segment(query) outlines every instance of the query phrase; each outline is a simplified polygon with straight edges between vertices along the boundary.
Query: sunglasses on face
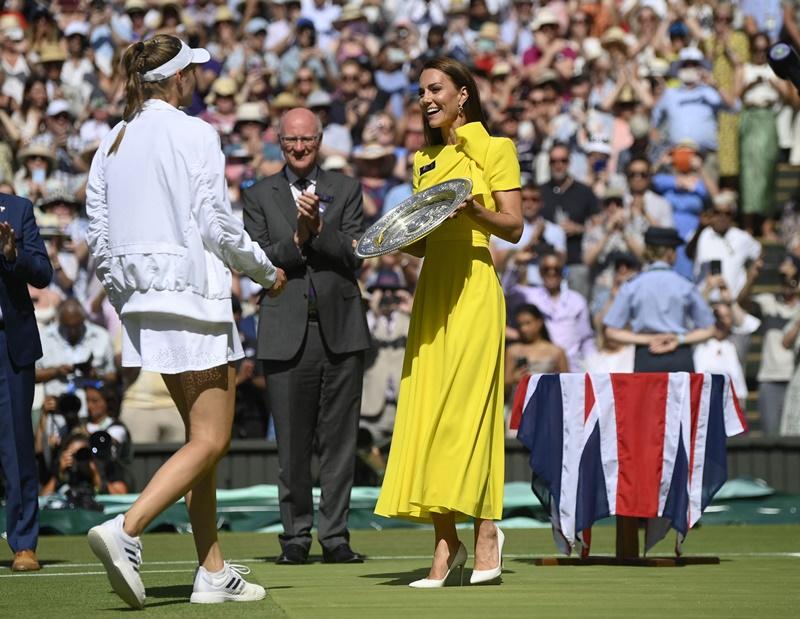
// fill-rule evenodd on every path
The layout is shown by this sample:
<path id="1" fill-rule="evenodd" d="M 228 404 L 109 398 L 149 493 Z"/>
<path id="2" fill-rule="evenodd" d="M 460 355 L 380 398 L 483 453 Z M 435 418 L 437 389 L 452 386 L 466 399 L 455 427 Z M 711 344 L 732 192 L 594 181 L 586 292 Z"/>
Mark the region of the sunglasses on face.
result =
<path id="1" fill-rule="evenodd" d="M 561 268 L 556 266 L 542 266 L 540 269 L 542 274 L 555 274 L 560 275 L 561 273 Z"/>
<path id="2" fill-rule="evenodd" d="M 555 158 L 551 157 L 550 159 L 550 163 L 553 164 L 561 164 L 568 163 L 569 159 L 565 157 L 563 158 Z"/>
<path id="3" fill-rule="evenodd" d="M 647 178 L 649 177 L 649 173 L 645 171 L 641 171 L 635 170 L 637 171 L 630 171 L 628 175 L 629 178 Z"/>

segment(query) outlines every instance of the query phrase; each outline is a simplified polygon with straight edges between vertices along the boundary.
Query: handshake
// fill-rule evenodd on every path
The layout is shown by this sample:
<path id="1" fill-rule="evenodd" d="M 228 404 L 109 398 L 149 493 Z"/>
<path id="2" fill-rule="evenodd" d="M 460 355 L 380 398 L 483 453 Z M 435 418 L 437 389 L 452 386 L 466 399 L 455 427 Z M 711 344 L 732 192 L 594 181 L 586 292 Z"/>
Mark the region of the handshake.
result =
<path id="1" fill-rule="evenodd" d="M 287 281 L 287 278 L 284 270 L 276 266 L 276 275 L 275 280 L 271 288 L 265 290 L 264 293 L 265 295 L 273 298 L 278 296 L 282 293 L 284 288 Z"/>

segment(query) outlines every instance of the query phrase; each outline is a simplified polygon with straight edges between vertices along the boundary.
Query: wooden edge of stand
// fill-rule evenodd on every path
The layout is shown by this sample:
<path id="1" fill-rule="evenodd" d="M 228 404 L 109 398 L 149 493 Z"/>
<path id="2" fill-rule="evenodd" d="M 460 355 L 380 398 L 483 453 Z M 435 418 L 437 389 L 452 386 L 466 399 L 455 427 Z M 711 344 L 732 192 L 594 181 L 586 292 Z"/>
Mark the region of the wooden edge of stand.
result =
<path id="1" fill-rule="evenodd" d="M 720 563 L 719 557 L 712 556 L 682 557 L 652 557 L 630 558 L 619 558 L 612 556 L 591 556 L 584 559 L 577 557 L 541 557 L 533 559 L 533 564 L 539 566 L 589 566 L 598 565 L 621 566 L 654 567 L 681 567 L 687 565 L 716 565 Z"/>

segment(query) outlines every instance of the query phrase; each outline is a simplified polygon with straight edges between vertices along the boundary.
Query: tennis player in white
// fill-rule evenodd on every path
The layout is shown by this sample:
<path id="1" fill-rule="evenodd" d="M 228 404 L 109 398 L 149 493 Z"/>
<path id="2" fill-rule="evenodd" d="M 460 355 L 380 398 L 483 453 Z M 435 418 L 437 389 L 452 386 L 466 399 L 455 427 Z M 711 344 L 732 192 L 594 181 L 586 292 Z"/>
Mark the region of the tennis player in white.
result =
<path id="1" fill-rule="evenodd" d="M 272 296 L 280 293 L 287 279 L 281 269 L 274 267 L 231 211 L 224 174 L 224 159 L 216 131 L 204 121 L 188 116 L 178 108 L 190 104 L 195 86 L 195 66 L 210 60 L 205 49 L 191 49 L 176 37 L 160 35 L 128 47 L 122 60 L 127 76 L 125 117 L 102 142 L 92 163 L 87 187 L 88 239 L 99 277 L 123 324 L 122 365 L 160 372 L 186 425 L 186 443 L 158 470 L 129 511 L 89 531 L 89 544 L 105 567 L 114 591 L 133 608 L 143 608 L 146 594 L 139 573 L 141 558 L 140 534 L 154 518 L 183 495 L 186 499 L 199 563 L 191 601 L 201 603 L 261 600 L 266 590 L 241 578 L 250 570 L 225 562 L 217 539 L 215 470 L 228 447 L 234 411 L 235 377 L 233 361 L 244 356 L 232 315 L 230 267 L 246 273 Z"/>

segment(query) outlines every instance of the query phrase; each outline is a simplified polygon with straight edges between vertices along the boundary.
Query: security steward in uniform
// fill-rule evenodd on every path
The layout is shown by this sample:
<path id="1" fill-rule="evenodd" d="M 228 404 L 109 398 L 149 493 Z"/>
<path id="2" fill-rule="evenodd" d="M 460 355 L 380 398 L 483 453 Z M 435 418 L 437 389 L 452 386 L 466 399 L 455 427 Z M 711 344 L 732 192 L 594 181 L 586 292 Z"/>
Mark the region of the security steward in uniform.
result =
<path id="1" fill-rule="evenodd" d="M 715 319 L 712 311 L 694 284 L 674 271 L 672 267 L 676 259 L 676 250 L 683 242 L 674 228 L 651 227 L 645 232 L 646 259 L 649 264 L 642 273 L 623 285 L 604 319 L 606 337 L 621 344 L 632 344 L 636 346 L 634 372 L 661 372 L 694 371 L 691 345 L 705 341 L 713 336 Z"/>

